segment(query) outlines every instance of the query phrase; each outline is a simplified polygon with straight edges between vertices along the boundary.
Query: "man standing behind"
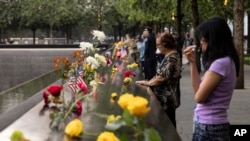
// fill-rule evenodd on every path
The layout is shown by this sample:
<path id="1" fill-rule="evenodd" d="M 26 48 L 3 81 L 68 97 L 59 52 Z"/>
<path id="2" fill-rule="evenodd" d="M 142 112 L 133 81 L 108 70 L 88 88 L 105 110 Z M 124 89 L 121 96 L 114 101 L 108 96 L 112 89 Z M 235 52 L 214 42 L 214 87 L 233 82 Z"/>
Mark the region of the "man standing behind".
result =
<path id="1" fill-rule="evenodd" d="M 193 40 L 194 39 L 190 38 L 190 34 L 188 33 L 186 33 L 186 36 L 184 42 L 183 48 L 185 49 L 189 46 L 193 45 Z M 189 62 L 186 63 L 189 64 Z"/>
<path id="2" fill-rule="evenodd" d="M 149 80 L 155 76 L 156 72 L 156 63 L 157 65 L 156 57 L 156 53 L 155 55 L 156 49 L 156 40 L 155 36 L 152 32 L 152 28 L 150 27 L 146 27 L 144 31 L 145 32 L 145 36 L 147 39 L 147 41 L 145 43 L 144 62 L 144 67 L 145 79 Z"/>

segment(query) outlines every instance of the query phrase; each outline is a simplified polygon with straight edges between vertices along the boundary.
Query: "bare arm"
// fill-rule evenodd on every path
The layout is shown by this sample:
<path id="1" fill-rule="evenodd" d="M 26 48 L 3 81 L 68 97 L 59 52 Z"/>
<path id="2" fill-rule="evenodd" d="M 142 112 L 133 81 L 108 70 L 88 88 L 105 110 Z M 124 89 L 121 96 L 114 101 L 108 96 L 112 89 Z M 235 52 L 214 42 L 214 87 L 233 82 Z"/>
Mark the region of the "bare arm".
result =
<path id="1" fill-rule="evenodd" d="M 196 56 L 194 50 L 196 46 L 191 46 L 187 47 L 184 51 L 184 53 L 186 57 L 190 63 L 190 71 L 192 83 L 192 86 L 193 88 L 195 94 L 199 88 L 199 86 L 201 82 L 200 76 L 198 72 L 198 70 L 196 64 Z"/>
<path id="2" fill-rule="evenodd" d="M 194 100 L 198 103 L 204 103 L 212 92 L 220 82 L 221 81 L 223 77 L 217 73 L 212 71 L 207 71 L 205 74 L 205 75 L 201 84 L 198 88 L 196 92 L 195 91 L 195 95 Z"/>
<path id="3" fill-rule="evenodd" d="M 190 71 L 192 83 L 192 86 L 195 94 L 199 88 L 199 86 L 201 82 L 200 76 L 198 72 L 198 70 L 196 64 L 192 63 L 190 63 Z"/>
<path id="4" fill-rule="evenodd" d="M 140 81 L 136 81 L 136 84 L 139 84 L 147 86 L 158 86 L 166 79 L 164 77 L 160 76 L 156 76 L 154 77 L 150 80 L 149 81 L 145 80 Z"/>
<path id="5" fill-rule="evenodd" d="M 194 100 L 198 103 L 204 103 L 207 99 L 208 97 L 216 87 L 222 79 L 222 76 L 217 73 L 212 71 L 207 71 L 204 76 L 201 84 L 201 81 L 196 64 L 196 59 L 195 52 L 191 50 L 193 50 L 195 46 L 191 46 L 184 50 L 184 51 L 186 58 L 189 60 L 190 64 L 190 71 L 192 83 L 192 85 L 194 92 Z"/>

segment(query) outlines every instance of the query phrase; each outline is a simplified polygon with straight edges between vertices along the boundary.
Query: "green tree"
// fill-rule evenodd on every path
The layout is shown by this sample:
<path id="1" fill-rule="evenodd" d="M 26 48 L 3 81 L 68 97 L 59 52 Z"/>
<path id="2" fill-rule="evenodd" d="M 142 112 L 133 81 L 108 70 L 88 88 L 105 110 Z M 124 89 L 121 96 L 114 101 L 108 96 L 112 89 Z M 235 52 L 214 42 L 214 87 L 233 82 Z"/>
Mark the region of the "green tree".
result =
<path id="1" fill-rule="evenodd" d="M 60 12 L 59 10 L 60 15 L 60 19 L 57 26 L 62 29 L 65 34 L 67 39 L 67 43 L 71 43 L 70 42 L 72 38 L 72 28 L 79 24 L 81 20 L 82 20 L 86 13 L 83 12 L 85 7 L 86 2 L 84 0 L 80 1 L 76 0 L 63 0 L 60 5 Z"/>
<path id="2" fill-rule="evenodd" d="M 13 0 L 9 1 L 1 1 L 0 4 L 1 2 L 0 12 L 1 10 L 0 17 L 0 26 L 4 33 L 2 34 L 6 34 L 5 33 L 7 29 L 10 29 L 14 31 L 15 35 L 16 36 L 17 36 L 16 32 L 19 28 L 19 24 L 21 17 L 20 12 L 19 12 L 21 8 L 20 5 L 20 1 L 18 0 Z"/>
<path id="3" fill-rule="evenodd" d="M 172 22 L 171 20 L 171 16 L 175 9 L 173 6 L 173 5 L 177 5 L 173 2 L 175 1 L 167 0 L 129 0 L 131 1 L 123 0 L 118 0 L 115 5 L 116 5 L 117 10 L 124 16 L 128 16 L 128 18 L 129 20 L 138 21 L 143 24 L 154 25 L 156 26 L 166 22 L 167 21 Z"/>
<path id="4" fill-rule="evenodd" d="M 122 32 L 125 28 L 130 26 L 129 22 L 126 17 L 127 16 L 122 16 L 117 10 L 114 6 L 115 5 L 110 6 L 103 14 L 103 24 L 105 27 L 105 29 L 110 29 L 111 33 L 108 33 L 108 30 L 106 30 L 107 33 L 113 35 L 115 39 L 115 41 L 120 40 L 121 40 L 121 38 L 123 34 L 123 32 Z M 117 35 L 120 38 L 118 39 L 117 40 Z"/>
<path id="5" fill-rule="evenodd" d="M 24 0 L 22 1 L 21 12 L 21 17 L 22 17 L 21 21 L 21 25 L 24 27 L 31 29 L 33 34 L 33 44 L 35 44 L 36 33 L 37 29 L 46 24 L 45 21 L 45 19 L 43 17 L 43 13 L 41 5 L 42 5 L 42 0 Z"/>
<path id="6" fill-rule="evenodd" d="M 5 4 L 6 2 L 1 0 L 0 3 L 0 14 L 1 12 L 0 17 L 0 43 L 3 38 L 4 34 L 5 21 L 5 17 L 3 16 Z"/>
<path id="7" fill-rule="evenodd" d="M 41 6 L 40 4 L 41 14 L 42 14 L 45 21 L 49 26 L 50 30 L 50 44 L 53 44 L 53 30 L 54 26 L 58 25 L 59 23 L 60 25 L 60 17 L 64 9 L 63 6 L 63 2 L 61 1 L 56 1 L 52 0 L 54 1 L 48 0 L 41 0 Z"/>

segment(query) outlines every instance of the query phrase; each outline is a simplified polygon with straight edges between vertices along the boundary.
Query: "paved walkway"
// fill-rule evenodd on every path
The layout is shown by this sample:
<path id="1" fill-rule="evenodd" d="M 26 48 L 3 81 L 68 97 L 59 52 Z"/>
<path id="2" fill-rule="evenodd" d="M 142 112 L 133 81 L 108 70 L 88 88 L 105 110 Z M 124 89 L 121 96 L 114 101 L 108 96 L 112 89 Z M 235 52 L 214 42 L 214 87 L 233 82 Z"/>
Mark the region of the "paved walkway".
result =
<path id="1" fill-rule="evenodd" d="M 194 98 L 191 84 L 191 80 L 190 76 L 189 67 L 186 63 L 186 62 L 185 58 L 183 61 L 184 63 L 183 67 L 184 67 L 183 73 L 181 81 L 181 106 L 177 109 L 176 113 L 177 125 L 177 130 L 183 141 L 190 141 L 192 140 L 193 120 L 192 122 L 194 105 L 195 104 L 193 98 Z M 234 94 L 231 102 L 229 110 L 228 109 L 229 120 L 231 124 L 250 124 L 250 93 L 250 66 L 245 65 L 244 67 L 245 73 L 244 71 L 245 77 L 245 89 L 241 90 L 234 90 Z"/>

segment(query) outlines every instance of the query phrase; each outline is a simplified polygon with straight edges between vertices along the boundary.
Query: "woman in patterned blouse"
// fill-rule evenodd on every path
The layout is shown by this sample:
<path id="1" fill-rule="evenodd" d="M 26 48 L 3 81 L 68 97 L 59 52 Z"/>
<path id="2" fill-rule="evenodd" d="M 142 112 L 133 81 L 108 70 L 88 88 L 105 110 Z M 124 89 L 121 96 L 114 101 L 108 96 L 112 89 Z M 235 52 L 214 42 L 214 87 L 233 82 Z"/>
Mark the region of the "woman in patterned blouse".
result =
<path id="1" fill-rule="evenodd" d="M 159 101 L 161 105 L 164 109 L 167 115 L 174 126 L 175 127 L 176 127 L 176 123 L 175 114 L 177 104 L 176 102 L 176 98 L 177 82 L 179 78 L 181 75 L 181 62 L 180 57 L 177 51 L 177 46 L 176 42 L 172 36 L 173 35 L 171 35 L 167 33 L 164 33 L 160 34 L 156 41 L 157 48 L 159 49 L 160 53 L 164 54 L 165 56 L 160 65 L 158 66 L 156 74 L 150 81 L 146 80 L 136 81 L 136 84 L 145 85 L 152 88 L 153 91 Z"/>

